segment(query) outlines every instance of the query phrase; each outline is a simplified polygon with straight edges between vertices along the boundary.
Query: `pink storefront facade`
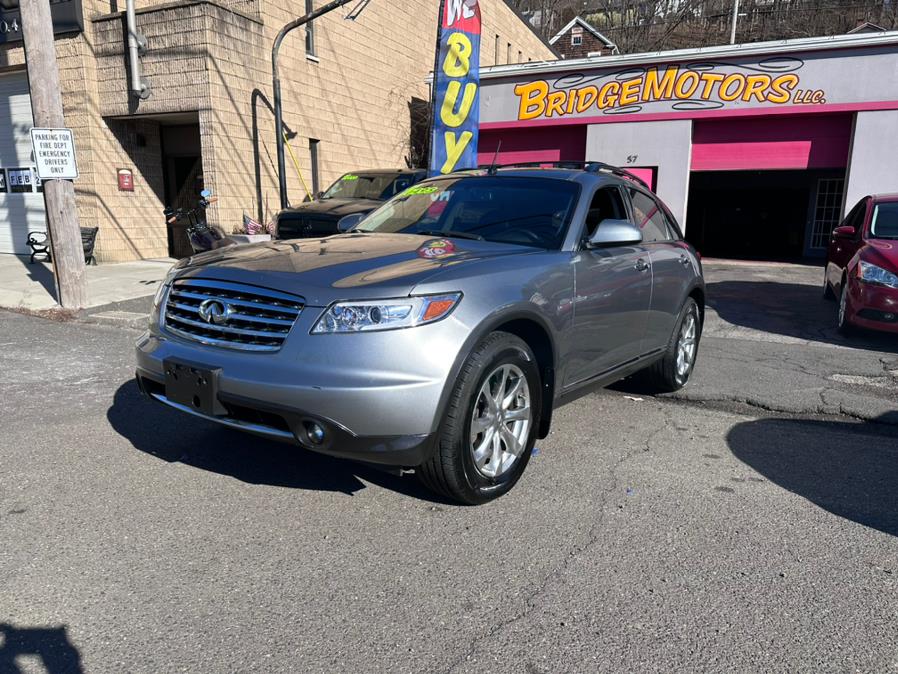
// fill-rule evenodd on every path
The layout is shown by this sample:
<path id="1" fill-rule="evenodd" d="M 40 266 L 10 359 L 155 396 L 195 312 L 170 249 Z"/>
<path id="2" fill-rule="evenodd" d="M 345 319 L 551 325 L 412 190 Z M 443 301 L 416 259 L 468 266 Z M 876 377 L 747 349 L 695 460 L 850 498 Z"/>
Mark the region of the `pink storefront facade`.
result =
<path id="1" fill-rule="evenodd" d="M 830 231 L 855 201 L 866 194 L 898 191 L 898 32 L 834 37 L 492 68 L 482 73 L 479 161 L 489 164 L 498 151 L 499 162 L 575 160 L 596 160 L 621 165 L 650 182 L 678 218 L 688 238 L 706 256 L 763 259 L 796 259 L 823 255 Z"/>

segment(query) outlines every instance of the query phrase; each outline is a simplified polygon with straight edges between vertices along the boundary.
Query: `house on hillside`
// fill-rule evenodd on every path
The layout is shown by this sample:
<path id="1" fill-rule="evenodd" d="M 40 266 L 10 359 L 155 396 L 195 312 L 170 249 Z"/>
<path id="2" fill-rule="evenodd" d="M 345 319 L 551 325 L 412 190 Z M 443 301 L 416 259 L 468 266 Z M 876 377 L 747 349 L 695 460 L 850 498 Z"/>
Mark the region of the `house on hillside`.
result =
<path id="1" fill-rule="evenodd" d="M 848 31 L 848 34 L 860 34 L 884 32 L 888 29 L 868 21 L 859 21 L 856 27 Z"/>
<path id="2" fill-rule="evenodd" d="M 585 58 L 589 56 L 608 55 L 617 53 L 618 49 L 615 44 L 586 21 L 579 16 L 573 19 L 549 40 L 549 44 L 555 48 L 565 59 Z"/>

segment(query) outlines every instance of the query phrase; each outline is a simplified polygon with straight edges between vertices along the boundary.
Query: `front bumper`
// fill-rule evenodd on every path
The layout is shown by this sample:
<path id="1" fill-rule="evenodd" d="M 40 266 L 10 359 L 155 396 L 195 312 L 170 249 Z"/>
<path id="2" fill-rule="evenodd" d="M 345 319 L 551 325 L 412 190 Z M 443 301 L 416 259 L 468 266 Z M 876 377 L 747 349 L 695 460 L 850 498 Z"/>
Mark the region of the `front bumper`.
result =
<path id="1" fill-rule="evenodd" d="M 137 382 L 146 395 L 168 406 L 240 430 L 302 446 L 331 455 L 390 465 L 415 466 L 429 458 L 455 362 L 470 331 L 454 316 L 434 324 L 404 330 L 338 335 L 309 335 L 322 309 L 305 307 L 280 350 L 272 353 L 250 353 L 205 345 L 161 331 L 157 323 L 136 342 Z M 227 413 L 220 416 L 208 415 L 165 398 L 165 361 L 174 359 L 218 370 L 218 399 Z M 316 423 L 326 430 L 326 441 L 317 445 L 309 442 L 308 423 Z"/>
<path id="2" fill-rule="evenodd" d="M 894 333 L 898 333 L 898 289 L 888 288 L 854 280 L 849 287 L 849 317 L 852 324 L 869 329 Z"/>
<path id="3" fill-rule="evenodd" d="M 370 436 L 357 436 L 331 421 L 302 410 L 273 406 L 227 394 L 219 394 L 219 399 L 227 410 L 227 415 L 215 416 L 204 414 L 188 406 L 171 401 L 165 395 L 164 383 L 148 372 L 138 369 L 136 375 L 138 386 L 142 393 L 149 398 L 179 411 L 232 428 L 266 438 L 300 445 L 308 449 L 334 456 L 380 464 L 411 467 L 419 465 L 429 458 L 435 434 L 378 437 Z M 325 430 L 324 440 L 318 445 L 309 439 L 308 429 L 312 422 Z"/>

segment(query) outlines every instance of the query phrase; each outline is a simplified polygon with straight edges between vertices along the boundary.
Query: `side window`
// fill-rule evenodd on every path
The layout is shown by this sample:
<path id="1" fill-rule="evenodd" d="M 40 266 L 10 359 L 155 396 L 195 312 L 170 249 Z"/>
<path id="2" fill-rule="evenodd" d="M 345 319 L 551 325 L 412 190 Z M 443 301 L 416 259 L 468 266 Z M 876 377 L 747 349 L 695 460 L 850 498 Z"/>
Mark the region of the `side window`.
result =
<path id="1" fill-rule="evenodd" d="M 664 219 L 667 226 L 668 234 L 668 238 L 671 240 L 680 240 L 683 238 L 679 228 L 673 216 L 667 211 L 662 209 Z"/>
<path id="2" fill-rule="evenodd" d="M 851 226 L 855 228 L 856 232 L 855 239 L 859 238 L 862 234 L 861 230 L 863 226 L 864 218 L 866 211 L 866 198 L 853 207 L 848 213 L 842 221 L 837 223 L 832 229 L 842 226 Z M 829 232 L 829 236 L 832 237 L 832 232 Z"/>
<path id="3" fill-rule="evenodd" d="M 663 211 L 653 199 L 644 193 L 633 188 L 628 188 L 632 205 L 635 224 L 643 231 L 643 243 L 649 243 L 661 241 L 668 241 L 672 239 Z"/>
<path id="4" fill-rule="evenodd" d="M 845 223 L 855 227 L 856 233 L 855 239 L 859 239 L 863 234 L 863 227 L 865 222 L 867 211 L 867 206 L 868 204 L 865 198 L 857 207 L 852 219 Z"/>
<path id="5" fill-rule="evenodd" d="M 412 176 L 403 176 L 396 179 L 392 185 L 392 189 L 388 189 L 386 194 L 383 196 L 389 197 L 400 193 L 411 186 L 413 182 Z"/>
<path id="6" fill-rule="evenodd" d="M 620 191 L 615 187 L 606 187 L 598 190 L 595 194 L 586 217 L 585 238 L 591 237 L 603 219 L 626 219 L 626 213 Z"/>

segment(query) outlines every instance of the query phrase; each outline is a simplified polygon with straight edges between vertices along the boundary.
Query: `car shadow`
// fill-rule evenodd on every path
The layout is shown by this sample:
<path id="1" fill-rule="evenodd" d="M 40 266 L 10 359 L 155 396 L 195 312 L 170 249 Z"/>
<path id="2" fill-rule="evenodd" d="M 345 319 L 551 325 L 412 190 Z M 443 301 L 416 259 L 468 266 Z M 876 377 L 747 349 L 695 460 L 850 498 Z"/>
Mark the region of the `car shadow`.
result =
<path id="1" fill-rule="evenodd" d="M 801 419 L 768 418 L 741 423 L 732 428 L 726 438 L 730 449 L 736 457 L 772 482 L 806 499 L 835 515 L 894 536 L 898 534 L 898 412 L 890 412 L 871 423 L 822 421 Z"/>
<path id="2" fill-rule="evenodd" d="M 719 319 L 729 324 L 793 338 L 885 352 L 898 353 L 898 342 L 894 334 L 860 330 L 856 336 L 845 337 L 838 333 L 836 326 L 837 303 L 823 299 L 821 287 L 806 284 L 759 281 L 741 281 L 727 280 L 708 283 L 706 287 L 707 305 L 716 312 Z"/>
<path id="3" fill-rule="evenodd" d="M 76 674 L 84 671 L 79 651 L 69 640 L 66 627 L 19 627 L 0 621 L 0 672 L 14 674 L 33 670 L 17 663 L 15 659 L 30 656 L 38 658 L 47 674 Z"/>
<path id="4" fill-rule="evenodd" d="M 203 470 L 229 476 L 246 483 L 306 490 L 339 492 L 351 496 L 366 488 L 363 480 L 416 499 L 448 505 L 448 501 L 429 491 L 410 475 L 400 476 L 369 465 L 319 454 L 288 444 L 269 440 L 226 428 L 209 421 L 189 416 L 148 399 L 141 394 L 135 381 L 131 380 L 120 386 L 107 413 L 107 418 L 114 430 L 131 443 L 137 449 L 169 463 L 178 462 Z"/>

